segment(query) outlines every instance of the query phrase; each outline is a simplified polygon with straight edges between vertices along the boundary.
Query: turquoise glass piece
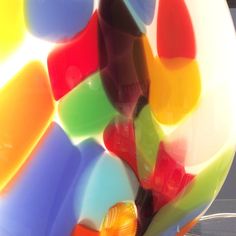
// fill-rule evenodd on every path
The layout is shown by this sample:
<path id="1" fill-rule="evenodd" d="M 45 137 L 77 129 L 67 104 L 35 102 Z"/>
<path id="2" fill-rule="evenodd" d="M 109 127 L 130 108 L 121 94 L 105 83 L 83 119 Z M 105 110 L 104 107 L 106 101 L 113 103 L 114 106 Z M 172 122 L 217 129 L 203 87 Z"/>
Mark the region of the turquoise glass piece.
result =
<path id="1" fill-rule="evenodd" d="M 126 4 L 132 15 L 138 24 L 143 24 L 141 23 L 148 25 L 152 23 L 154 17 L 155 11 L 156 0 L 145 0 L 147 1 L 139 0 L 124 0 L 124 1 Z"/>
<path id="2" fill-rule="evenodd" d="M 82 193 L 78 184 L 78 191 L 77 191 L 74 204 L 76 209 L 76 213 L 80 212 L 80 216 L 79 221 L 85 225 L 91 227 L 95 229 L 100 229 L 102 223 L 104 218 L 110 207 L 114 206 L 117 202 L 128 201 L 132 201 L 135 199 L 138 187 L 138 182 L 135 176 L 128 167 L 123 164 L 118 158 L 111 156 L 106 153 L 104 153 L 99 159 L 96 164 L 88 179 L 86 187 Z"/>
<path id="3" fill-rule="evenodd" d="M 82 196 L 90 175 L 96 163 L 99 159 L 101 155 L 104 151 L 103 147 L 97 143 L 94 139 L 86 139 L 78 145 L 80 153 L 80 164 L 75 174 L 74 172 L 74 180 L 71 184 L 71 188 L 67 191 L 66 197 L 62 205 L 61 204 L 61 209 L 57 216 L 57 218 L 54 224 L 50 235 L 56 236 L 61 235 L 70 235 L 79 217 L 80 209 L 81 204 L 79 202 L 75 209 L 74 200 L 77 192 Z M 72 219 L 74 220 L 69 220 Z"/>
<path id="4" fill-rule="evenodd" d="M 85 195 L 85 191 L 89 182 L 90 178 L 90 176 L 93 172 L 98 162 L 102 156 L 104 152 L 105 151 L 103 147 L 97 143 L 94 139 L 87 139 L 78 145 L 81 155 L 81 159 L 79 171 L 80 178 L 76 186 L 73 187 L 77 190 L 76 191 L 74 198 L 77 201 L 73 200 L 76 218 L 79 219 L 82 207 L 83 207 L 82 202 L 82 200 Z"/>

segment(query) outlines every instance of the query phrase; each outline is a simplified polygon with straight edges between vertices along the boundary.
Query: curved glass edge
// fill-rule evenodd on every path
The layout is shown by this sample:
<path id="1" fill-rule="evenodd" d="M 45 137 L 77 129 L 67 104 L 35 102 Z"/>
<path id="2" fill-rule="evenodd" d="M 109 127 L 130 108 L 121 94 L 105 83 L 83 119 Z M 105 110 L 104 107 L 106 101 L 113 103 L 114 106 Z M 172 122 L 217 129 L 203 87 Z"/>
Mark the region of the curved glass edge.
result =
<path id="1" fill-rule="evenodd" d="M 188 233 L 184 236 L 223 236 L 221 235 L 228 236 L 235 236 L 236 234 L 236 199 L 218 199 L 213 202 L 213 203 L 205 215 L 201 217 L 201 218 L 196 226 Z"/>

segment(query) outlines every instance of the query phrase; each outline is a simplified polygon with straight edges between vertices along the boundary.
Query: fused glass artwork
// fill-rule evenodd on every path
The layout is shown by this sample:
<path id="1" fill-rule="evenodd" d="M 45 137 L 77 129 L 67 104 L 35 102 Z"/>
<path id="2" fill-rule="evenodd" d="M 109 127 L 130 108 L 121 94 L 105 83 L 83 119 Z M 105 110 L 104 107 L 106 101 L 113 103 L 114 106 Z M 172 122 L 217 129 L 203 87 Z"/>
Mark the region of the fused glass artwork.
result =
<path id="1" fill-rule="evenodd" d="M 236 144 L 236 73 L 234 64 L 236 60 L 236 37 L 231 17 L 225 0 L 29 0 L 0 0 L 0 208 L 0 236 L 184 236 L 197 222 L 206 211 L 223 185 L 234 156 Z"/>

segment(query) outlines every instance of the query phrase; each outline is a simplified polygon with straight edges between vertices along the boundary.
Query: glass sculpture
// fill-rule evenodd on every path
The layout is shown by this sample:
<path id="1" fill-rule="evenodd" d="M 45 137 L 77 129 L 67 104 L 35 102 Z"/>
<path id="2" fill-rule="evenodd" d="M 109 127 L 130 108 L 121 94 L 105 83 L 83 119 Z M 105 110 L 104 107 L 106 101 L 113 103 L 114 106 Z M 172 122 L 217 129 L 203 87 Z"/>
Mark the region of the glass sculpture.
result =
<path id="1" fill-rule="evenodd" d="M 0 227 L 0 236 L 177 236 L 185 235 L 206 211 L 218 193 L 226 177 L 234 156 L 236 140 L 236 72 L 235 68 L 236 54 L 236 39 L 233 25 L 227 5 L 224 0 L 26 0 L 0 0 Z"/>

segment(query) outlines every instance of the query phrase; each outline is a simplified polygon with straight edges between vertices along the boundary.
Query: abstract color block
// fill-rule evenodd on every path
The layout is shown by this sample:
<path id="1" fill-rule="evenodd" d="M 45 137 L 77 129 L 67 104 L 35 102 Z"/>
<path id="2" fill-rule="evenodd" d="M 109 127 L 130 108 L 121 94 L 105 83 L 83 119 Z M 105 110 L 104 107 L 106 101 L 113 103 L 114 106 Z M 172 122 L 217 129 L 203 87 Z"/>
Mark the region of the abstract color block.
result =
<path id="1" fill-rule="evenodd" d="M 26 21 L 29 31 L 38 37 L 48 40 L 57 42 L 70 39 L 82 30 L 84 29 L 88 22 L 93 10 L 93 0 L 68 0 L 64 1 L 60 0 L 45 0 L 41 1 L 37 0 L 25 0 L 25 15 Z"/>
<path id="2" fill-rule="evenodd" d="M 144 235 L 147 236 L 151 236 L 159 234 L 174 225 L 179 221 L 185 217 L 188 213 L 193 211 L 198 208 L 204 205 L 208 205 L 217 195 L 226 177 L 233 159 L 234 155 L 234 150 L 228 149 L 218 154 L 214 162 L 213 162 L 198 175 L 194 179 L 187 187 L 184 192 L 173 201 L 168 204 L 161 209 L 154 217 L 147 231 Z"/>
<path id="3" fill-rule="evenodd" d="M 98 60 L 98 18 L 97 13 L 95 12 L 89 23 L 83 31 L 78 34 L 75 39 L 66 43 L 62 44 L 54 49 L 48 56 L 48 69 L 52 88 L 54 96 L 56 100 L 60 99 L 77 85 L 97 70 L 99 65 Z"/>
<path id="4" fill-rule="evenodd" d="M 159 57 L 164 58 L 173 58 L 182 57 L 191 59 L 195 58 L 196 52 L 195 37 L 190 15 L 187 8 L 184 0 L 159 0 L 159 6 L 157 24 L 157 43 L 158 53 Z"/>
<path id="5" fill-rule="evenodd" d="M 104 150 L 95 140 L 91 139 L 86 139 L 78 145 L 80 156 L 80 160 L 79 165 L 76 170 L 76 172 L 70 171 L 73 177 L 73 182 L 70 183 L 71 188 L 66 192 L 66 196 L 60 207 L 60 212 L 58 212 L 57 217 L 54 223 L 53 227 L 51 231 L 51 235 L 55 235 L 56 236 L 61 234 L 64 235 L 69 235 L 77 222 L 78 218 L 79 220 L 81 206 L 82 202 L 81 202 L 76 198 L 77 194 L 83 197 L 85 187 L 86 187 L 89 177 L 92 171 Z M 75 198 L 76 200 L 76 206 L 75 203 Z"/>
<path id="6" fill-rule="evenodd" d="M 156 0 L 146 0 L 145 2 L 141 0 L 124 0 L 128 8 L 132 15 L 135 19 L 137 21 L 141 20 L 144 23 L 148 25 L 149 23 L 150 25 L 154 17 L 155 12 L 155 8 Z"/>
<path id="7" fill-rule="evenodd" d="M 56 227 L 60 227 L 56 230 L 62 233 L 66 232 L 68 224 L 72 224 L 71 231 L 76 223 L 76 219 L 73 211 L 68 214 L 65 210 L 63 216 L 64 221 L 57 225 L 57 217 L 62 213 L 61 209 L 65 204 L 69 208 L 73 206 L 73 202 L 67 202 L 67 195 L 70 190 L 73 190 L 75 178 L 80 162 L 80 154 L 78 149 L 72 145 L 66 135 L 58 125 L 52 124 L 49 128 L 36 147 L 22 171 L 18 174 L 13 186 L 8 192 L 0 197 L 0 228 L 4 229 L 11 235 L 23 236 L 28 235 L 33 235 L 37 236 L 48 235 L 59 236 L 54 233 Z"/>
<path id="8" fill-rule="evenodd" d="M 61 100 L 59 104 L 59 115 L 65 129 L 69 135 L 74 137 L 79 136 L 95 134 L 103 130 L 104 128 L 113 117 L 117 113 L 113 107 L 107 97 L 104 91 L 99 72 L 90 77 L 80 84 Z"/>
<path id="9" fill-rule="evenodd" d="M 87 228 L 87 227 L 80 224 L 78 224 L 74 229 L 71 235 L 72 236 L 84 236 L 82 235 L 87 236 L 99 236 L 100 234 L 100 232 L 92 230 L 93 229 Z"/>
<path id="10" fill-rule="evenodd" d="M 82 195 L 79 190 L 77 193 L 76 201 L 78 200 L 81 204 L 80 215 L 79 222 L 83 224 L 96 230 L 100 230 L 102 225 L 103 220 L 107 213 L 110 208 L 118 202 L 126 201 L 130 201 L 134 200 L 137 192 L 138 184 L 137 180 L 133 173 L 116 157 L 111 156 L 105 153 L 101 156 L 93 170 L 90 175 L 85 189 L 84 190 Z M 75 206 L 78 205 L 75 201 Z"/>
<path id="11" fill-rule="evenodd" d="M 169 202 L 178 196 L 179 193 L 193 180 L 194 176 L 186 172 L 185 168 L 175 160 L 175 155 L 171 156 L 166 152 L 163 142 L 161 142 L 159 146 L 157 157 L 156 165 L 153 174 L 149 188 L 152 190 L 154 198 L 154 207 L 156 212 L 162 207 Z"/>
<path id="12" fill-rule="evenodd" d="M 114 153 L 119 158 L 127 163 L 137 176 L 138 176 L 137 164 L 136 155 L 136 147 L 135 142 L 134 125 L 132 121 L 132 120 L 127 119 L 120 116 L 118 116 L 108 125 L 104 131 L 103 135 L 104 143 L 106 147 L 109 151 Z"/>
<path id="13" fill-rule="evenodd" d="M 134 236 L 136 235 L 137 227 L 137 221 L 136 208 L 134 204 L 135 203 L 129 202 L 130 203 L 123 202 L 125 203 L 118 203 L 114 206 L 110 208 L 104 220 L 100 235 L 103 236 L 111 236 L 111 235 L 115 236 L 117 235 Z"/>
<path id="14" fill-rule="evenodd" d="M 13 53 L 23 40 L 24 39 L 25 31 L 24 17 L 23 10 L 23 0 L 0 0 L 0 54 L 0 61 L 1 61 L 11 54 Z"/>
<path id="15" fill-rule="evenodd" d="M 0 117 L 0 157 L 0 192 L 19 170 L 27 159 L 30 152 L 45 130 L 51 119 L 53 112 L 54 106 L 47 76 L 42 65 L 38 62 L 32 62 L 27 65 L 11 80 L 0 90 L 0 110 L 1 108 Z"/>
<path id="16" fill-rule="evenodd" d="M 149 99 L 150 105 L 155 116 L 158 121 L 164 124 L 171 125 L 175 124 L 181 120 L 195 108 L 200 97 L 201 87 L 201 79 L 199 70 L 197 62 L 194 60 L 185 59 L 181 58 L 175 59 L 157 59 L 150 69 L 151 78 Z"/>
<path id="17" fill-rule="evenodd" d="M 152 174 L 154 170 L 158 151 L 160 141 L 163 137 L 163 133 L 160 127 L 153 116 L 149 105 L 146 105 L 141 111 L 138 116 L 135 120 L 135 131 L 136 149 L 137 153 L 138 169 L 140 178 L 143 182 L 141 183 L 145 185 L 145 181 L 149 179 Z"/>
<path id="18" fill-rule="evenodd" d="M 140 96 L 148 96 L 148 86 L 149 82 L 148 73 L 144 56 L 144 50 L 141 34 L 138 29 L 128 11 L 123 1 L 117 0 L 108 1 L 104 0 L 100 2 L 99 14 L 99 59 L 102 81 L 108 96 L 115 108 L 123 114 L 132 117 L 133 111 Z"/>

